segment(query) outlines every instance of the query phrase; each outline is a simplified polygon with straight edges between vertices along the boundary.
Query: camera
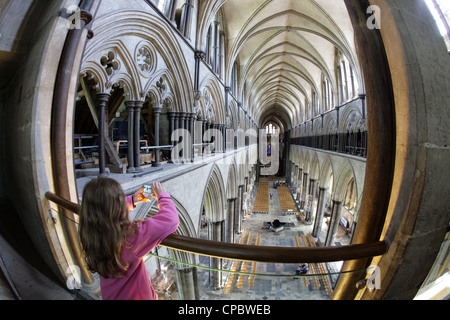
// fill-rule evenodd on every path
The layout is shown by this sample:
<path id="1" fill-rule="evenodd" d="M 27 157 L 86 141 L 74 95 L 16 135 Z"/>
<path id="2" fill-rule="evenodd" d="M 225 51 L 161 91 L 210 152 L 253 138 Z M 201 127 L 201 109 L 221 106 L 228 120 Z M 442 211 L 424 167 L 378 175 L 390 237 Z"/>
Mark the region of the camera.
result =
<path id="1" fill-rule="evenodd" d="M 152 194 L 152 187 L 149 185 L 144 185 L 142 189 L 142 193 L 138 195 L 138 199 L 144 202 L 150 203 L 152 204 L 157 200 Z"/>

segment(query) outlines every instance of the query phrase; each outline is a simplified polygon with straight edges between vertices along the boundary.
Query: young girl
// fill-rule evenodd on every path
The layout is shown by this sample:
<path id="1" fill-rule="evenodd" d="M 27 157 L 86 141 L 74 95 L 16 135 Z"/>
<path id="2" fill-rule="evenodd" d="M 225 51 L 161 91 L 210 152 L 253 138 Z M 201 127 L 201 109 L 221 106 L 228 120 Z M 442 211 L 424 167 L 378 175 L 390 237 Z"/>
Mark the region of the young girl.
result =
<path id="1" fill-rule="evenodd" d="M 159 210 L 158 214 L 142 222 L 130 222 L 128 213 L 129 209 L 133 209 L 135 204 L 142 200 L 142 189 L 132 196 L 126 197 L 120 184 L 115 180 L 108 178 L 97 178 L 92 180 L 84 186 L 80 215 L 80 224 L 79 233 L 82 246 L 84 250 L 88 269 L 99 274 L 102 296 L 103 300 L 157 300 L 157 295 L 152 286 L 150 277 L 143 261 L 144 256 L 176 230 L 179 223 L 178 213 L 170 196 L 162 184 L 155 182 L 152 185 L 153 196 L 157 197 Z"/>

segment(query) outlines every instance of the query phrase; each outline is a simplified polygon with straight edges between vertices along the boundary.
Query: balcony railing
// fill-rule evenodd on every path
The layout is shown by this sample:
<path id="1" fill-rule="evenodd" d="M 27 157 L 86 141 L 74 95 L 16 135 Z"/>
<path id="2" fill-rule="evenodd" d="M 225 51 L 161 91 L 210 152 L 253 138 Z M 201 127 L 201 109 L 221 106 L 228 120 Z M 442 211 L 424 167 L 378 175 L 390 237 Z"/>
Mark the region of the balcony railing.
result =
<path id="1" fill-rule="evenodd" d="M 296 145 L 313 148 L 330 151 L 358 156 L 366 158 L 367 156 L 367 132 L 360 132 L 352 133 L 326 135 L 302 137 L 290 138 L 291 145 Z"/>
<path id="2" fill-rule="evenodd" d="M 273 263 L 310 263 L 340 261 L 352 260 L 377 256 L 382 255 L 387 251 L 387 244 L 383 241 L 379 241 L 374 243 L 360 244 L 354 244 L 346 246 L 332 247 L 300 247 L 259 246 L 247 245 L 213 241 L 190 237 L 172 234 L 163 241 L 160 245 L 173 249 L 213 257 L 245 261 Z M 55 203 L 61 207 L 77 214 L 80 209 L 80 205 L 67 200 L 56 195 L 48 191 L 46 194 L 47 199 Z"/>

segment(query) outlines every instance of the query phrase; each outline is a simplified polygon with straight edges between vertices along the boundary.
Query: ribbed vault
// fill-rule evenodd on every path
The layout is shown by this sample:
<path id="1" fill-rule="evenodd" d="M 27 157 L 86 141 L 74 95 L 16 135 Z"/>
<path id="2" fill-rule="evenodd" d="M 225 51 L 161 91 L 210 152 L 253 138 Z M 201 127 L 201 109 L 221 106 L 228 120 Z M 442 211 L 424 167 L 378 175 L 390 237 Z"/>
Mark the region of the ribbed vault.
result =
<path id="1" fill-rule="evenodd" d="M 353 32 L 344 1 L 308 0 L 297 1 L 285 0 L 272 1 L 268 0 L 218 0 L 208 4 L 208 9 L 217 11 L 221 9 L 228 41 L 227 46 L 227 80 L 232 76 L 232 67 L 236 63 L 238 67 L 238 90 L 237 95 L 242 102 L 242 106 L 256 122 L 260 128 L 275 118 L 287 129 L 295 127 L 326 111 L 322 103 L 324 99 L 323 84 L 326 80 L 329 86 L 328 96 L 333 107 L 337 105 L 338 77 L 336 65 L 341 57 L 345 57 L 356 76 L 359 87 L 363 87 L 360 82 L 361 74 L 357 61 L 354 47 Z M 215 13 L 210 13 L 203 16 L 210 16 Z"/>

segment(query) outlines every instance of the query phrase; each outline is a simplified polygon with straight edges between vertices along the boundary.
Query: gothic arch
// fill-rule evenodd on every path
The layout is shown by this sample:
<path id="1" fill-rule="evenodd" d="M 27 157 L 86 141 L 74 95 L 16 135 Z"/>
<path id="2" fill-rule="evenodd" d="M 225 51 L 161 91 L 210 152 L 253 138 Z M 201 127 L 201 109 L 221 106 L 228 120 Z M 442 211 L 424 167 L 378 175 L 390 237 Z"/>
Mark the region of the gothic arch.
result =
<path id="1" fill-rule="evenodd" d="M 324 118 L 324 122 L 323 127 L 322 134 L 326 135 L 335 134 L 338 132 L 337 121 L 336 115 L 334 113 L 328 112 L 330 113 L 325 114 Z"/>
<path id="2" fill-rule="evenodd" d="M 343 112 L 340 115 L 339 132 L 344 133 L 348 132 L 348 131 L 352 132 L 356 132 L 361 121 L 362 117 L 362 115 L 359 109 L 353 104 L 349 104 L 346 108 L 343 108 Z"/>
<path id="3" fill-rule="evenodd" d="M 226 191 L 222 175 L 217 165 L 215 163 L 211 170 L 203 200 L 203 205 L 207 219 L 212 222 L 225 220 L 225 201 Z"/>
<path id="4" fill-rule="evenodd" d="M 233 100 L 230 102 L 229 109 L 229 114 L 231 118 L 231 122 L 230 127 L 231 128 L 235 130 L 238 128 L 239 124 L 238 111 L 238 107 L 237 103 Z"/>
<path id="5" fill-rule="evenodd" d="M 95 88 L 98 92 L 109 94 L 114 84 L 120 84 L 124 89 L 126 94 L 130 100 L 139 100 L 142 96 L 142 80 L 139 75 L 137 67 L 133 57 L 125 43 L 117 38 L 113 38 L 102 42 L 101 46 L 97 46 L 95 52 L 93 49 L 89 55 L 85 54 L 82 65 L 81 74 L 90 74 L 94 75 L 97 85 Z"/>
<path id="6" fill-rule="evenodd" d="M 249 169 L 252 169 L 253 166 L 257 164 L 258 158 L 258 148 L 257 144 L 254 145 L 249 147 L 251 148 L 248 149 L 249 157 L 249 164 L 248 162 Z M 257 138 L 258 134 L 257 131 L 254 129 L 252 128 L 248 130 L 255 132 Z M 256 140 L 255 138 L 255 143 L 257 143 Z"/>
<path id="7" fill-rule="evenodd" d="M 311 121 L 306 124 L 306 129 L 305 136 L 312 136 L 313 134 L 313 125 Z"/>
<path id="8" fill-rule="evenodd" d="M 244 152 L 245 162 L 244 170 L 245 174 L 245 177 L 248 177 L 249 174 L 250 164 L 249 150 L 247 148 Z"/>
<path id="9" fill-rule="evenodd" d="M 223 4 L 227 0 L 216 0 L 212 1 L 202 1 L 199 9 L 198 26 L 199 26 L 197 34 L 197 41 L 196 46 L 199 50 L 203 50 L 206 45 L 206 39 L 209 27 L 213 19 Z"/>
<path id="10" fill-rule="evenodd" d="M 313 131 L 312 135 L 316 137 L 321 136 L 323 132 L 322 133 L 323 128 L 322 126 L 322 122 L 320 118 L 317 118 L 313 120 Z"/>
<path id="11" fill-rule="evenodd" d="M 175 111 L 175 107 L 176 108 L 181 105 L 178 101 L 177 97 L 174 93 L 174 85 L 173 80 L 167 70 L 165 70 L 157 74 L 149 80 L 144 89 L 144 92 L 146 92 L 146 95 L 152 98 L 156 99 L 156 101 L 150 101 L 156 105 L 161 105 L 167 102 L 172 110 Z"/>
<path id="12" fill-rule="evenodd" d="M 245 172 L 245 158 L 243 152 L 239 152 L 239 153 L 235 155 L 236 166 L 237 172 L 237 176 L 238 186 L 244 184 Z"/>
<path id="13" fill-rule="evenodd" d="M 228 179 L 227 180 L 227 189 L 226 193 L 227 195 L 227 199 L 232 199 L 237 197 L 238 189 L 238 172 L 236 166 L 236 164 L 233 157 L 232 162 L 229 167 Z"/>
<path id="14" fill-rule="evenodd" d="M 316 151 L 312 155 L 312 159 L 310 167 L 310 179 L 314 179 L 315 180 L 319 179 L 320 174 L 320 170 L 319 159 Z"/>
<path id="15" fill-rule="evenodd" d="M 310 173 L 310 156 L 309 151 L 305 150 L 304 153 L 303 163 L 302 167 L 303 169 L 303 173 Z"/>
<path id="16" fill-rule="evenodd" d="M 223 90 L 221 90 L 221 86 L 218 81 L 215 77 L 210 76 L 203 80 L 200 86 L 202 94 L 201 104 L 202 106 L 204 117 L 209 120 L 214 120 L 215 123 L 225 123 L 226 119 L 225 114 L 225 108 L 224 103 Z M 211 115 L 215 118 L 210 119 Z"/>
<path id="17" fill-rule="evenodd" d="M 109 90 L 106 86 L 108 82 L 108 76 L 105 68 L 101 68 L 100 62 L 93 61 L 89 61 L 85 63 L 80 71 L 80 78 L 86 77 L 86 78 L 95 82 L 95 88 L 97 92 L 106 92 Z"/>
<path id="18" fill-rule="evenodd" d="M 99 63 L 93 62 L 99 60 L 99 55 L 103 55 L 109 43 L 114 43 L 121 53 L 119 62 L 127 66 L 126 70 L 135 83 L 131 89 L 134 99 L 137 100 L 147 93 L 148 83 L 154 80 L 147 80 L 155 76 L 154 70 L 167 70 L 166 75 L 170 75 L 172 91 L 180 105 L 180 109 L 187 110 L 193 109 L 193 82 L 189 73 L 189 67 L 182 49 L 172 29 L 160 23 L 157 17 L 145 11 L 139 10 L 125 10 L 98 17 L 92 29 L 96 35 L 95 39 L 105 39 L 101 41 L 88 42 L 83 59 L 83 66 L 99 67 Z M 99 79 L 106 84 L 104 75 Z M 146 55 L 143 59 L 140 55 Z M 126 39 L 120 41 L 116 39 Z"/>
<path id="19" fill-rule="evenodd" d="M 345 192 L 348 184 L 350 180 L 356 178 L 352 167 L 350 162 L 347 160 L 337 169 L 336 179 L 334 179 L 333 195 L 333 200 L 339 201 L 343 201 L 345 196 Z M 355 179 L 355 184 L 356 192 L 358 195 L 358 186 Z"/>
<path id="20" fill-rule="evenodd" d="M 298 147 L 296 146 L 294 146 L 291 148 L 292 152 L 289 152 L 289 162 L 290 160 L 292 164 L 296 164 L 298 165 L 299 160 L 298 151 Z"/>
<path id="21" fill-rule="evenodd" d="M 302 168 L 303 166 L 303 151 L 301 147 L 299 146 L 297 146 L 297 155 L 296 164 L 300 167 Z"/>
<path id="22" fill-rule="evenodd" d="M 333 181 L 330 180 L 330 176 L 334 178 L 334 172 L 330 157 L 326 155 L 321 166 L 320 170 L 319 183 L 319 187 L 321 187 L 327 189 L 331 192 L 333 190 L 331 190 L 333 186 Z"/>

